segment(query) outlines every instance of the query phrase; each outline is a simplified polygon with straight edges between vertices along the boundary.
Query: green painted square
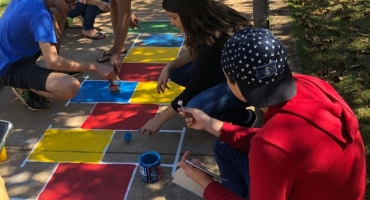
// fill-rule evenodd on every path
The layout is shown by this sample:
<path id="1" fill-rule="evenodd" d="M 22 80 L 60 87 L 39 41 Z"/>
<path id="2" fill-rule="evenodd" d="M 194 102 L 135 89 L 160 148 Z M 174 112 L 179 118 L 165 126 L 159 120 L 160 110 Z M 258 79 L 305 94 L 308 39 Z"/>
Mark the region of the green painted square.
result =
<path id="1" fill-rule="evenodd" d="M 180 32 L 176 27 L 171 25 L 170 22 L 171 21 L 162 21 L 158 22 L 140 22 L 139 24 L 141 28 L 142 29 L 136 29 L 138 28 L 133 29 L 129 29 L 129 33 L 180 33 Z"/>

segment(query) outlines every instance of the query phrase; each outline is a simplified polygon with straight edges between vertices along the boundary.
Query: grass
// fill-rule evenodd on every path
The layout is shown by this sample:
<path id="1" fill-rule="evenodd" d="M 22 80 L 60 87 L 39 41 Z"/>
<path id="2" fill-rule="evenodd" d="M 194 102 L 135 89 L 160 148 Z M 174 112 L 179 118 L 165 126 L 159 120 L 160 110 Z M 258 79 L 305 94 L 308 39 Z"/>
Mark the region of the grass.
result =
<path id="1" fill-rule="evenodd" d="M 293 32 L 297 47 L 301 64 L 302 73 L 313 75 L 324 79 L 330 82 L 339 91 L 342 96 L 349 104 L 354 111 L 360 123 L 360 130 L 363 138 L 366 151 L 367 163 L 367 174 L 369 174 L 370 163 L 370 68 L 370 1 L 366 0 L 289 0 L 289 5 L 293 22 Z M 370 199 L 370 189 L 367 187 L 366 199 Z M 367 182 L 369 185 L 369 176 L 367 176 Z"/>
<path id="2" fill-rule="evenodd" d="M 360 124 L 360 130 L 362 134 L 366 150 L 367 160 L 367 170 L 370 170 L 370 76 L 369 78 L 370 67 L 370 0 L 289 0 L 289 6 L 292 13 L 294 35 L 300 58 L 302 73 L 313 75 L 328 80 L 332 85 L 338 89 L 343 97 L 351 106 L 359 120 Z M 1 17 L 10 0 L 0 0 L 0 17 Z M 367 186 L 367 192 L 366 199 L 369 199 L 370 190 Z M 369 183 L 369 176 L 366 181 Z M 370 171 L 366 171 L 368 175 Z"/>

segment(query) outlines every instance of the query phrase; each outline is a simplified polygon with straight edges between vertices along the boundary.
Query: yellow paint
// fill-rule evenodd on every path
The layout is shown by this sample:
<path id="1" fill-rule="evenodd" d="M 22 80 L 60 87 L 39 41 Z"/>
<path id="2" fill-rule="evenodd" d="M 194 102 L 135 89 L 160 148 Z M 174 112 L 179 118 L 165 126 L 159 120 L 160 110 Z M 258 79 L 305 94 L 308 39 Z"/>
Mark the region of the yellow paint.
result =
<path id="1" fill-rule="evenodd" d="M 8 157 L 7 154 L 5 146 L 4 146 L 0 153 L 0 162 L 6 161 Z"/>
<path id="2" fill-rule="evenodd" d="M 125 57 L 123 61 L 125 63 L 168 63 L 173 60 L 177 57 L 180 51 L 180 48 L 170 47 L 132 47 L 129 52 Z"/>
<path id="3" fill-rule="evenodd" d="M 103 154 L 102 156 L 102 152 L 97 153 L 93 153 L 89 152 L 90 153 L 74 152 L 63 151 L 61 152 L 57 152 L 51 151 L 53 152 L 43 151 L 33 151 L 29 158 L 30 161 L 45 162 L 60 162 L 81 163 L 98 163 L 102 160 Z"/>
<path id="4" fill-rule="evenodd" d="M 110 143 L 113 132 L 112 130 L 88 130 L 48 129 L 44 134 L 44 136 L 38 143 L 35 148 L 30 154 L 28 159 L 32 161 L 49 162 L 67 162 L 90 163 L 96 163 L 102 160 L 103 156 L 103 152 L 107 145 Z"/>
<path id="5" fill-rule="evenodd" d="M 170 104 L 173 99 L 179 95 L 184 89 L 184 87 L 180 86 L 173 82 L 169 82 L 168 85 L 170 89 L 165 90 L 165 93 L 158 94 L 156 90 L 157 82 L 153 81 L 149 82 L 139 82 L 130 100 L 130 103 L 135 103 L 144 104 L 142 103 L 151 104 Z"/>

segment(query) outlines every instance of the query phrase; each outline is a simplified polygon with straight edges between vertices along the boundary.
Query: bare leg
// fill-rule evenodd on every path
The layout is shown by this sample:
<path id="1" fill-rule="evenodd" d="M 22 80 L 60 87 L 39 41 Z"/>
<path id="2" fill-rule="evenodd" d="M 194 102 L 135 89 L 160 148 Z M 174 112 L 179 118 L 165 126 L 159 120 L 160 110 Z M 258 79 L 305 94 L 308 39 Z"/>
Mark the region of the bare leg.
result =
<path id="1" fill-rule="evenodd" d="M 112 16 L 112 24 L 114 32 L 114 44 L 112 48 L 112 53 L 115 54 L 119 55 L 122 51 L 124 47 L 124 43 L 127 37 L 129 25 L 130 16 L 131 4 L 131 0 L 116 0 L 117 5 L 117 9 L 111 9 L 119 13 Z M 113 19 L 114 17 L 118 19 Z"/>
<path id="2" fill-rule="evenodd" d="M 110 13 L 113 31 L 114 37 L 114 46 L 113 46 L 106 52 L 111 54 L 113 49 L 116 45 L 119 50 L 118 52 L 120 52 L 124 51 L 124 43 L 127 37 L 128 30 L 129 18 L 131 7 L 131 0 L 111 0 L 110 3 L 111 9 Z"/>
<path id="3" fill-rule="evenodd" d="M 111 0 L 110 3 L 111 9 L 110 13 L 112 25 L 113 30 L 113 34 L 116 35 L 117 33 L 117 25 L 119 16 L 118 5 L 117 1 L 120 1 L 118 0 Z"/>
<path id="4" fill-rule="evenodd" d="M 67 13 L 60 13 L 57 9 L 53 7 L 53 8 L 49 9 L 53 12 L 54 24 L 54 28 L 56 33 L 57 41 L 56 47 L 57 49 L 58 55 L 60 51 L 60 49 L 61 43 L 63 35 L 64 28 L 67 17 Z"/>
<path id="5" fill-rule="evenodd" d="M 48 91 L 40 91 L 32 89 L 30 90 L 38 94 L 47 98 L 54 99 L 69 99 L 74 97 L 77 93 L 80 87 L 80 83 L 77 79 L 73 77 L 63 73 L 53 72 L 48 77 L 46 83 L 46 90 Z"/>

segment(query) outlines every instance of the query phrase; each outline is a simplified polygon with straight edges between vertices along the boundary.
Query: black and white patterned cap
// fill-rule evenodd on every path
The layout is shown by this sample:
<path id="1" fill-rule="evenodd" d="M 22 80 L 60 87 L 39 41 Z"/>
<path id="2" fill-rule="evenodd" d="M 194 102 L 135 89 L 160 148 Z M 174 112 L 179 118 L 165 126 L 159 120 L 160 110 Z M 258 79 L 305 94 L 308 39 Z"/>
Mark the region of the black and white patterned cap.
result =
<path id="1" fill-rule="evenodd" d="M 246 28 L 234 34 L 224 45 L 221 56 L 221 64 L 225 72 L 230 77 L 235 79 L 245 99 L 252 105 L 259 107 L 265 107 L 277 104 L 289 100 L 296 91 L 295 84 L 291 72 L 287 63 L 287 53 L 283 44 L 269 31 L 265 29 L 253 28 Z M 276 91 L 277 88 L 286 87 L 286 83 L 295 87 L 282 88 L 293 90 L 291 91 Z"/>

